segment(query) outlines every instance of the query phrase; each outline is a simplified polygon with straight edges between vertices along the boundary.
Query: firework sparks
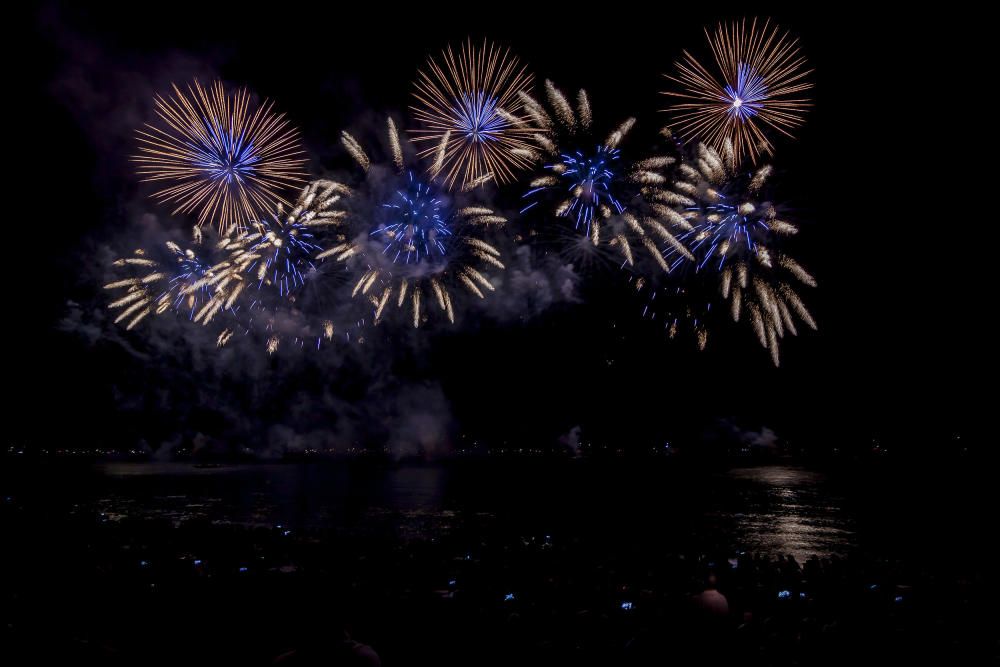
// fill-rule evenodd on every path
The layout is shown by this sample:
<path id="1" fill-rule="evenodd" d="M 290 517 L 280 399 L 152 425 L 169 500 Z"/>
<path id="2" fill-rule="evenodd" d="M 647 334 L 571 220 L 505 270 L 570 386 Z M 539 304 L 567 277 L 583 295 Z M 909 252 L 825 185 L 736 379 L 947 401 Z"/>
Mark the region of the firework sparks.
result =
<path id="1" fill-rule="evenodd" d="M 418 263 L 422 260 L 433 262 L 442 260 L 446 253 L 446 244 L 452 234 L 443 201 L 434 194 L 430 186 L 415 179 L 412 171 L 408 171 L 405 187 L 397 190 L 391 201 L 382 205 L 391 212 L 384 225 L 372 231 L 370 235 L 384 245 L 383 253 L 391 256 L 394 263 Z"/>
<path id="2" fill-rule="evenodd" d="M 773 152 L 773 147 L 764 130 L 771 129 L 789 137 L 804 121 L 804 114 L 812 104 L 805 94 L 813 85 L 805 79 L 810 72 L 794 38 L 767 20 L 760 26 L 755 18 L 748 26 L 746 19 L 738 23 L 720 24 L 713 34 L 706 33 L 717 68 L 717 76 L 686 51 L 670 78 L 680 89 L 664 93 L 680 101 L 667 110 L 672 116 L 671 125 L 683 139 L 705 142 L 721 152 L 724 140 L 732 142 L 737 163 L 748 156 L 754 163 Z"/>
<path id="3" fill-rule="evenodd" d="M 662 171 L 675 161 L 669 156 L 654 156 L 631 162 L 624 159 L 619 146 L 634 125 L 634 119 L 628 118 L 602 141 L 591 134 L 592 114 L 589 99 L 584 91 L 579 91 L 575 110 L 564 94 L 547 80 L 544 85 L 551 114 L 543 104 L 524 94 L 522 99 L 540 134 L 537 142 L 542 152 L 535 161 L 541 168 L 522 197 L 525 203 L 520 213 L 524 214 L 541 205 L 554 217 L 566 220 L 595 247 L 603 244 L 619 254 L 624 265 L 635 265 L 633 249 L 641 247 L 658 258 L 656 262 L 666 270 L 667 265 L 662 259 L 662 245 L 682 253 L 687 252 L 675 233 L 686 228 L 686 222 L 660 203 L 669 194 L 664 187 L 668 180 Z"/>
<path id="4" fill-rule="evenodd" d="M 286 323 L 294 321 L 298 325 L 294 332 L 283 331 L 279 339 L 286 336 L 299 346 L 310 341 L 319 348 L 324 340 L 333 340 L 333 327 L 328 311 L 336 305 L 330 302 L 348 275 L 324 270 L 316 258 L 329 243 L 342 243 L 347 212 L 341 207 L 353 192 L 347 186 L 330 180 L 317 180 L 304 187 L 290 211 L 280 204 L 276 210 L 233 239 L 227 247 L 230 262 L 235 273 L 245 278 L 247 285 L 254 287 L 247 298 L 249 311 L 255 314 L 248 325 L 273 331 L 277 312 L 285 312 L 287 316 L 279 319 Z"/>
<path id="5" fill-rule="evenodd" d="M 206 89 L 196 81 L 184 92 L 175 85 L 171 96 L 155 98 L 159 124 L 149 124 L 138 132 L 139 150 L 133 161 L 142 180 L 156 183 L 161 186 L 154 196 L 158 201 L 175 204 L 174 213 L 196 214 L 199 226 L 213 221 L 224 234 L 234 228 L 241 229 L 280 202 L 286 189 L 302 182 L 304 160 L 297 133 L 283 116 L 272 111 L 272 104 L 267 102 L 255 108 L 246 89 L 228 95 L 220 81 Z"/>
<path id="6" fill-rule="evenodd" d="M 111 309 L 124 308 L 116 323 L 136 312 L 138 317 L 129 321 L 129 330 L 149 313 L 162 314 L 169 310 L 186 313 L 189 319 L 206 325 L 220 311 L 229 310 L 244 286 L 242 277 L 235 272 L 232 264 L 223 257 L 225 248 L 232 240 L 231 236 L 225 237 L 211 249 L 201 248 L 201 234 L 195 232 L 195 248 L 182 248 L 173 241 L 165 242 L 163 251 L 156 253 L 158 259 L 153 259 L 153 253 L 140 249 L 130 256 L 115 261 L 114 266 L 134 270 L 138 275 L 104 285 L 108 290 L 125 289 L 126 295 L 108 304 Z M 136 304 L 143 304 L 140 310 Z"/>
<path id="7" fill-rule="evenodd" d="M 110 303 L 108 309 L 122 309 L 114 321 L 117 324 L 127 319 L 126 329 L 130 330 L 143 319 L 151 313 L 152 298 L 148 290 L 137 281 L 133 281 L 126 285 L 125 281 L 105 285 L 106 289 L 112 289 L 126 287 L 128 291 L 126 295 Z"/>
<path id="8" fill-rule="evenodd" d="M 816 280 L 797 262 L 773 247 L 780 239 L 797 233 L 797 226 L 778 218 L 776 206 L 760 197 L 772 169 L 768 165 L 755 170 L 743 169 L 737 165 L 732 144 L 725 140 L 721 153 L 703 144 L 697 146 L 691 159 L 679 168 L 671 192 L 674 211 L 688 223 L 690 229 L 677 236 L 694 257 L 669 248 L 663 255 L 673 270 L 684 264 L 693 269 L 684 286 L 667 291 L 680 298 L 681 305 L 667 321 L 667 326 L 677 326 L 677 310 L 692 322 L 702 347 L 707 336 L 706 323 L 712 302 L 720 295 L 729 302 L 729 313 L 735 322 L 746 316 L 762 346 L 769 350 L 775 365 L 779 363 L 778 342 L 787 332 L 797 336 L 793 314 L 815 330 L 816 323 L 793 287 L 792 282 L 815 288 Z M 699 284 L 712 285 L 704 290 L 698 288 Z"/>
<path id="9" fill-rule="evenodd" d="M 439 59 L 429 58 L 426 70 L 420 71 L 414 84 L 414 102 L 410 108 L 420 127 L 410 131 L 422 157 L 436 156 L 440 150 L 439 171 L 445 185 L 450 190 L 456 183 L 463 187 L 490 174 L 500 183 L 514 180 L 514 172 L 530 166 L 522 151 L 532 151 L 534 130 L 524 115 L 524 103 L 519 95 L 530 89 L 534 78 L 509 51 L 485 42 L 479 48 L 470 42 L 463 43 L 457 56 L 449 45 Z"/>
<path id="10" fill-rule="evenodd" d="M 435 304 L 452 323 L 455 317 L 452 289 L 460 285 L 469 293 L 485 299 L 484 290 L 493 291 L 493 284 L 475 265 L 481 264 L 497 270 L 505 268 L 497 249 L 479 237 L 480 230 L 507 222 L 491 208 L 479 205 L 455 207 L 451 199 L 404 164 L 400 169 L 401 141 L 391 120 L 388 125 L 391 166 L 371 161 L 363 147 L 352 137 L 344 141 L 345 147 L 366 173 L 362 193 L 351 200 L 352 210 L 345 220 L 348 230 L 341 241 L 315 255 L 317 260 L 331 259 L 356 268 L 358 272 L 352 288 L 352 297 L 365 300 L 371 305 L 376 324 L 385 318 L 388 305 L 410 309 L 414 326 L 418 327 L 427 315 L 428 304 Z"/>
<path id="11" fill-rule="evenodd" d="M 227 313 L 226 326 L 219 333 L 215 344 L 220 348 L 228 345 L 236 333 L 262 335 L 271 354 L 282 348 L 321 347 L 324 341 L 332 341 L 338 329 L 348 342 L 365 340 L 359 333 L 365 326 L 364 318 L 335 328 L 332 316 L 350 276 L 345 266 L 331 271 L 315 260 L 327 241 L 342 242 L 346 211 L 339 207 L 353 192 L 343 184 L 321 179 L 304 187 L 292 208 L 286 210 L 283 205 L 245 231 L 226 234 L 215 243 L 202 246 L 202 234 L 196 226 L 193 248 L 184 248 L 171 241 L 155 252 L 140 250 L 114 263 L 131 271 L 133 276 L 107 284 L 108 290 L 125 290 L 108 307 L 120 311 L 117 321 L 132 327 L 150 313 L 161 314 L 169 310 L 183 312 L 194 323 L 207 325 L 221 313 Z"/>
<path id="12" fill-rule="evenodd" d="M 234 334 L 233 330 L 226 328 L 218 335 L 216 343 L 219 348 L 226 346 L 231 339 Z"/>
<path id="13" fill-rule="evenodd" d="M 253 276 L 259 288 L 267 285 L 276 288 L 283 298 L 305 285 L 308 273 L 315 270 L 314 256 L 323 251 L 319 238 L 320 234 L 343 225 L 347 212 L 334 208 L 350 190 L 344 185 L 331 181 L 320 180 L 310 184 L 302 190 L 295 206 L 286 214 L 283 205 L 278 206 L 277 211 L 255 223 L 251 229 L 239 235 L 232 245 L 231 261 L 238 271 Z"/>

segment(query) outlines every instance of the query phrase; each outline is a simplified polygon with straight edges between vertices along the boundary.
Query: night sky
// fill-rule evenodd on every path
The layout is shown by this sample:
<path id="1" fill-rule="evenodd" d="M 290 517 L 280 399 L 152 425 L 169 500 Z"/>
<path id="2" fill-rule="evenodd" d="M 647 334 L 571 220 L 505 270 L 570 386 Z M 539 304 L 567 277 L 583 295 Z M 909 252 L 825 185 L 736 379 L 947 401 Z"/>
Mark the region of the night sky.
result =
<path id="1" fill-rule="evenodd" d="M 105 258 L 135 247 L 137 220 L 146 212 L 181 230 L 191 224 L 151 201 L 128 163 L 135 127 L 151 117 L 151 93 L 197 77 L 247 86 L 276 104 L 301 129 L 314 176 L 348 168 L 338 133 L 390 112 L 405 119 L 412 77 L 429 55 L 468 36 L 509 44 L 542 81 L 548 77 L 567 92 L 586 87 L 599 125 L 637 116 L 636 140 L 653 137 L 665 121 L 662 77 L 684 48 L 703 50 L 702 26 L 741 14 L 703 3 L 692 13 L 608 6 L 609 16 L 575 15 L 564 7 L 493 7 L 490 20 L 416 4 L 404 13 L 381 7 L 350 15 L 281 3 L 253 12 L 170 5 L 88 9 L 44 5 L 28 20 L 26 47 L 10 64 L 20 82 L 8 85 L 9 105 L 25 117 L 7 128 L 18 148 L 8 200 L 8 315 L 4 332 L 8 368 L 7 437 L 12 444 L 89 446 L 236 441 L 265 451 L 284 442 L 408 446 L 431 438 L 455 444 L 466 438 L 546 444 L 579 424 L 589 436 L 627 447 L 696 435 L 725 419 L 753 431 L 766 426 L 806 447 L 879 438 L 914 450 L 954 440 L 984 442 L 987 366 L 979 277 L 989 232 L 958 231 L 993 220 L 971 202 L 970 185 L 958 148 L 971 121 L 952 124 L 953 106 L 911 83 L 913 65 L 936 61 L 932 49 L 949 50 L 940 41 L 918 40 L 906 24 L 876 24 L 844 9 L 835 15 L 771 14 L 798 37 L 814 70 L 815 105 L 796 141 L 777 140 L 775 190 L 801 228 L 794 252 L 821 283 L 806 298 L 821 328 L 783 342 L 781 368 L 776 370 L 745 324 L 714 330 L 707 352 L 699 353 L 689 340 L 673 342 L 638 318 L 640 308 L 614 273 L 581 274 L 574 300 L 559 300 L 529 319 L 468 313 L 454 330 L 397 333 L 389 322 L 367 333 L 366 349 L 266 356 L 262 349 L 216 351 L 199 338 L 154 344 L 139 330 L 127 334 L 100 319 Z"/>

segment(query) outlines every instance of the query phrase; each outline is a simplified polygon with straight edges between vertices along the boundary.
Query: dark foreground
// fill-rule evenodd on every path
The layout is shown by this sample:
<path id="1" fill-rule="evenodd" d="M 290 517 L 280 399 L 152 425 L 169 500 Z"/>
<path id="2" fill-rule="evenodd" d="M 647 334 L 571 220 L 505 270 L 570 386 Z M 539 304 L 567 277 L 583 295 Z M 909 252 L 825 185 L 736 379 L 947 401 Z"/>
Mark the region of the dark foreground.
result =
<path id="1" fill-rule="evenodd" d="M 67 491 L 67 499 L 39 504 L 23 477 L 3 506 L 3 664 L 79 663 L 161 665 L 374 664 L 374 653 L 387 665 L 661 665 L 672 664 L 787 665 L 900 664 L 907 660 L 945 664 L 985 664 L 998 656 L 995 563 L 979 551 L 977 538 L 961 544 L 929 515 L 917 523 L 900 513 L 895 522 L 908 528 L 885 543 L 876 534 L 894 520 L 882 502 L 863 497 L 880 519 L 867 526 L 864 502 L 834 513 L 851 515 L 826 530 L 842 536 L 842 550 L 828 543 L 823 558 L 788 557 L 773 539 L 734 530 L 736 524 L 756 519 L 758 532 L 804 536 L 824 519 L 807 508 L 770 522 L 740 514 L 718 524 L 709 519 L 718 506 L 684 508 L 685 523 L 641 508 L 652 500 L 643 493 L 619 506 L 604 500 L 608 515 L 602 515 L 583 489 L 565 487 L 553 476 L 556 497 L 540 500 L 528 479 L 520 488 L 536 508 L 510 503 L 510 509 L 454 500 L 446 489 L 429 500 L 385 501 L 345 511 L 359 520 L 306 521 L 307 509 L 294 524 L 228 522 L 204 510 L 214 501 L 191 490 L 183 512 L 142 511 L 163 500 L 125 498 L 120 487 Z M 781 472 L 775 498 L 792 494 L 791 507 L 814 501 Z M 912 538 L 921 523 L 948 542 Z M 966 518 L 951 515 L 965 533 L 976 526 Z M 758 502 L 745 488 L 734 496 L 745 504 Z M 108 501 L 130 509 L 109 517 Z M 571 521 L 544 504 L 558 501 Z M 142 487 L 179 484 L 146 479 Z M 740 542 L 769 551 L 753 553 L 741 548 Z M 834 501 L 850 506 L 850 492 Z M 372 523 L 393 529 L 361 530 Z M 248 496 L 261 500 L 252 483 Z M 913 512 L 927 509 L 913 499 Z M 435 511 L 418 510 L 429 501 Z"/>

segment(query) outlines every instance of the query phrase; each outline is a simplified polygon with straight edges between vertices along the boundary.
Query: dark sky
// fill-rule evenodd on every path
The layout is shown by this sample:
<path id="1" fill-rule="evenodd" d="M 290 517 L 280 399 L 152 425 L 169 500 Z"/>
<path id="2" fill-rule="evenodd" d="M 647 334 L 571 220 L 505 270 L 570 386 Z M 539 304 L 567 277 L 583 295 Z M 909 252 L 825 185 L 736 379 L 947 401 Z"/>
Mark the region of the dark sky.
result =
<path id="1" fill-rule="evenodd" d="M 816 105 L 796 142 L 778 141 L 776 189 L 802 227 L 795 253 L 821 282 L 807 299 L 821 327 L 783 344 L 781 369 L 774 369 L 746 327 L 718 331 L 704 354 L 638 322 L 637 308 L 613 276 L 582 279 L 579 303 L 558 303 L 529 321 L 469 317 L 453 332 L 433 332 L 412 345 L 372 344 L 366 354 L 332 353 L 337 359 L 203 360 L 213 350 L 190 350 L 180 341 L 167 353 L 136 336 L 66 324 L 70 299 L 87 313 L 100 306 L 101 247 L 130 250 L 137 218 L 145 211 L 169 218 L 146 199 L 126 159 L 133 146 L 131 129 L 149 115 L 149 94 L 173 80 L 219 76 L 274 100 L 302 130 L 316 175 L 345 167 L 338 131 L 384 112 L 405 113 L 412 77 L 427 55 L 468 36 L 508 43 L 542 80 L 549 77 L 566 90 L 586 87 L 599 122 L 638 116 L 637 132 L 652 134 L 663 124 L 662 77 L 683 48 L 703 49 L 702 25 L 740 15 L 711 4 L 692 12 L 609 5 L 605 17 L 567 11 L 565 3 L 525 7 L 472 5 L 446 10 L 416 4 L 405 12 L 359 6 L 360 15 L 279 2 L 254 12 L 171 3 L 156 7 L 89 9 L 42 5 L 23 27 L 25 46 L 12 66 L 23 79 L 9 103 L 26 117 L 8 129 L 19 149 L 8 213 L 9 316 L 5 332 L 8 369 L 7 425 L 12 442 L 95 444 L 186 442 L 196 437 L 275 441 L 302 436 L 376 443 L 406 440 L 396 432 L 416 429 L 453 442 L 463 433 L 499 439 L 547 441 L 579 424 L 593 436 L 635 444 L 697 432 L 719 419 L 733 419 L 747 429 L 767 426 L 804 444 L 881 435 L 915 447 L 960 430 L 968 438 L 985 436 L 987 358 L 980 289 L 976 225 L 992 219 L 962 219 L 970 202 L 960 153 L 968 123 L 952 123 L 956 110 L 939 96 L 963 82 L 929 74 L 948 52 L 949 19 L 941 19 L 932 41 L 896 18 L 891 25 L 845 9 L 834 14 L 776 13 L 771 16 L 798 36 L 814 69 Z M 380 327 L 367 335 L 392 337 Z"/>

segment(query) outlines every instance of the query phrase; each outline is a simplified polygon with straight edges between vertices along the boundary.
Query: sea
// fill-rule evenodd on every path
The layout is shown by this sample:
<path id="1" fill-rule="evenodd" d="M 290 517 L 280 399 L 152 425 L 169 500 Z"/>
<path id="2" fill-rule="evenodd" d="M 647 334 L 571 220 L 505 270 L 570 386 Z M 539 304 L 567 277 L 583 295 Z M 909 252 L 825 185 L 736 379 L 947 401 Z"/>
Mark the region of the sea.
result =
<path id="1" fill-rule="evenodd" d="M 685 552 L 710 549 L 792 555 L 801 562 L 811 556 L 848 556 L 855 552 L 908 559 L 920 554 L 977 553 L 988 546 L 995 504 L 989 470 L 931 465 L 901 468 L 865 465 L 818 466 L 789 461 L 702 467 L 674 461 L 627 461 L 497 459 L 395 464 L 343 461 L 201 465 L 191 463 L 123 462 L 67 465 L 32 463 L 9 465 L 0 470 L 0 491 L 5 502 L 42 522 L 71 517 L 107 522 L 146 518 L 180 523 L 193 519 L 222 524 L 287 527 L 291 530 L 388 537 L 402 541 L 461 536 L 463 531 L 511 531 L 528 535 L 586 536 L 607 544 L 667 546 Z"/>

